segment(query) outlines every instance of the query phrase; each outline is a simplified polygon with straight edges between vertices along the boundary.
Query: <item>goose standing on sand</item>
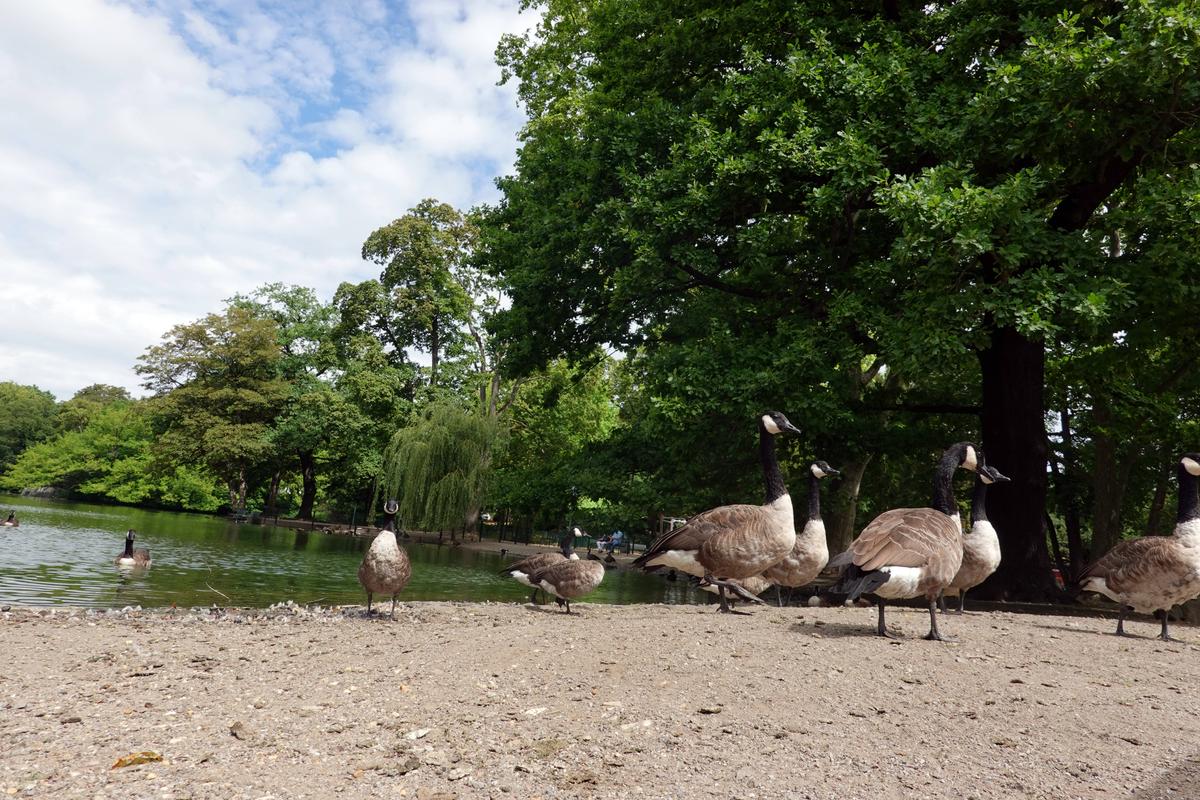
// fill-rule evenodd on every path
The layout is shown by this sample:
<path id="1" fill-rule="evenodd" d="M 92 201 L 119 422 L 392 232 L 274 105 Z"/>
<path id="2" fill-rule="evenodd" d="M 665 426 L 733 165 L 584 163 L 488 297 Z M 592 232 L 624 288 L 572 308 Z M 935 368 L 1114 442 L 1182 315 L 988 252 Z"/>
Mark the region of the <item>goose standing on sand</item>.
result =
<path id="1" fill-rule="evenodd" d="M 1200 453 L 1185 453 L 1180 459 L 1177 469 L 1179 487 L 1177 521 L 1172 536 L 1147 536 L 1118 543 L 1083 573 L 1080 584 L 1083 590 L 1097 592 L 1121 604 L 1115 635 L 1127 636 L 1123 628 L 1124 617 L 1130 611 L 1160 613 L 1162 626 L 1159 638 L 1165 641 L 1176 641 L 1168 634 L 1168 614 L 1171 607 L 1200 595 L 1200 464 Z"/>
<path id="2" fill-rule="evenodd" d="M 395 532 L 395 516 L 398 510 L 398 502 L 389 499 L 384 505 L 385 519 L 384 526 L 374 539 L 360 564 L 357 575 L 360 583 L 367 594 L 367 615 L 371 614 L 373 594 L 390 595 L 392 599 L 391 616 L 394 620 L 397 595 L 407 584 L 411 577 L 411 562 L 405 549 L 398 544 Z"/>
<path id="3" fill-rule="evenodd" d="M 151 564 L 151 558 L 149 550 L 145 548 L 134 549 L 134 543 L 136 536 L 134 529 L 128 529 L 123 553 L 114 559 L 114 563 L 117 567 L 126 568 L 148 568 Z"/>
<path id="4" fill-rule="evenodd" d="M 946 591 L 957 591 L 959 599 L 956 614 L 964 614 L 966 591 L 978 585 L 997 570 L 1001 560 L 1001 547 L 996 530 L 987 518 L 986 505 L 987 490 L 990 484 L 1009 482 L 1009 478 L 989 465 L 982 465 L 977 472 L 971 507 L 971 528 L 963 537 L 963 556 L 960 568 Z M 940 609 L 946 613 L 944 593 Z"/>
<path id="5" fill-rule="evenodd" d="M 536 553 L 514 563 L 501 570 L 498 574 L 510 576 L 523 584 L 532 588 L 530 603 L 535 605 L 537 592 L 541 588 L 538 584 L 532 583 L 529 576 L 539 570 L 554 564 L 569 560 L 579 560 L 579 556 L 574 551 L 569 541 L 565 537 L 560 542 L 560 552 L 554 552 Z M 579 536 L 579 529 L 575 527 L 575 533 Z"/>
<path id="6" fill-rule="evenodd" d="M 775 451 L 775 436 L 784 432 L 799 434 L 799 430 L 780 412 L 770 411 L 759 418 L 759 451 L 766 491 L 765 503 L 760 506 L 745 504 L 722 506 L 697 514 L 681 527 L 659 538 L 633 564 L 649 571 L 662 568 L 674 569 L 702 578 L 704 583 L 716 585 L 720 599 L 720 612 L 731 613 L 726 597 L 726 590 L 752 602 L 762 602 L 737 584 L 738 580 L 759 575 L 788 555 L 796 541 L 792 503 L 779 468 Z"/>
<path id="7" fill-rule="evenodd" d="M 945 450 L 935 476 L 933 497 L 930 507 L 893 509 L 880 514 L 862 532 L 849 549 L 831 562 L 832 566 L 846 566 L 845 571 L 829 594 L 844 595 L 851 601 L 870 592 L 878 598 L 878 635 L 895 639 L 885 628 L 884 599 L 915 598 L 923 595 L 928 599 L 931 627 L 926 639 L 943 641 L 937 627 L 936 604 L 939 594 L 953 579 L 961 565 L 963 554 L 961 521 L 953 494 L 953 475 L 958 466 L 975 472 L 983 460 L 982 455 L 972 443 L 960 442 Z"/>
<path id="8" fill-rule="evenodd" d="M 825 527 L 820 512 L 820 479 L 841 473 L 823 461 L 817 460 L 810 465 L 808 508 L 807 520 L 801 532 L 796 535 L 795 543 L 790 553 L 782 560 L 765 571 L 762 576 L 767 582 L 775 584 L 777 589 L 782 586 L 796 588 L 811 583 L 826 565 L 829 559 Z M 776 598 L 782 606 L 782 595 Z"/>
<path id="9" fill-rule="evenodd" d="M 559 606 L 565 605 L 565 613 L 570 614 L 570 601 L 591 592 L 602 582 L 605 572 L 605 565 L 595 554 L 589 554 L 587 559 L 565 559 L 536 570 L 528 576 L 530 583 L 555 596 Z"/>

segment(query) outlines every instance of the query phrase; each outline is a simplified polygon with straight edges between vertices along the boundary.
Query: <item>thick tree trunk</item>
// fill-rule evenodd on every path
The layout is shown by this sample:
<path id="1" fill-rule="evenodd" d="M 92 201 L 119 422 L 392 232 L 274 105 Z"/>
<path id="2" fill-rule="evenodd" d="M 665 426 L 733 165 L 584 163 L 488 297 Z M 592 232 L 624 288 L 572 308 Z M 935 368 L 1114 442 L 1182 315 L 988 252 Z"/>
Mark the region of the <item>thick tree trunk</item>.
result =
<path id="1" fill-rule="evenodd" d="M 312 520 L 313 511 L 317 490 L 315 468 L 315 455 L 311 451 L 299 453 L 303 486 L 300 507 L 296 519 Z"/>
<path id="2" fill-rule="evenodd" d="M 1113 416 L 1105 400 L 1098 397 L 1091 413 L 1097 429 L 1093 437 L 1095 462 L 1092 473 L 1094 503 L 1093 508 L 1092 543 L 1091 559 L 1099 558 L 1121 539 L 1121 518 L 1124 494 L 1134 459 L 1121 452 L 1116 438 L 1105 429 L 1112 424 Z"/>
<path id="3" fill-rule="evenodd" d="M 989 347 L 980 353 L 982 380 L 982 443 L 987 462 L 1009 476 L 1012 482 L 988 494 L 988 513 L 1001 538 L 1002 562 L 996 573 L 972 595 L 1039 601 L 1051 599 L 1055 592 L 1043 521 L 1047 491 L 1047 457 L 1044 396 L 1045 351 L 1042 343 L 1030 340 L 1011 327 L 994 330 Z"/>
<path id="4" fill-rule="evenodd" d="M 273 514 L 277 514 L 277 506 L 279 486 L 281 481 L 281 471 L 276 471 L 273 475 L 270 482 L 265 512 Z"/>
<path id="5" fill-rule="evenodd" d="M 866 469 L 872 458 L 872 454 L 867 453 L 844 464 L 833 464 L 842 470 L 838 486 L 831 498 L 827 534 L 828 547 L 831 556 L 843 552 L 848 548 L 856 533 L 856 520 L 857 504 L 862 481 Z"/>
<path id="6" fill-rule="evenodd" d="M 439 361 L 440 337 L 439 320 L 436 314 L 432 318 L 430 343 L 431 351 L 430 384 L 431 388 L 435 387 L 437 382 L 437 372 Z"/>
<path id="7" fill-rule="evenodd" d="M 1157 535 L 1167 533 L 1163 528 L 1162 521 L 1169 483 L 1173 465 L 1167 468 L 1159 470 L 1152 501 L 1149 509 L 1145 535 Z"/>

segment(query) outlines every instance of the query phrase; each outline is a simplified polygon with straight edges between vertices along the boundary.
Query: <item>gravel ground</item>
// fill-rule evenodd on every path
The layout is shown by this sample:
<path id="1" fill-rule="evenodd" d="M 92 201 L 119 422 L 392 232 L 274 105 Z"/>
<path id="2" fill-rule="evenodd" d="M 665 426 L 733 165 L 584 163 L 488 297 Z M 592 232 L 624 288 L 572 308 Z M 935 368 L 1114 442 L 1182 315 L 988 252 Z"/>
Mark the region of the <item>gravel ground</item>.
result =
<path id="1" fill-rule="evenodd" d="M 713 606 L 578 606 L 570 618 L 551 608 L 494 604 L 412 603 L 401 606 L 396 619 L 365 618 L 360 608 L 109 612 L 17 609 L 0 614 L 0 796 L 75 798 L 759 798 L 1200 798 L 1200 630 L 1178 624 L 1173 631 L 1188 644 L 1159 643 L 1155 622 L 1133 622 L 1129 628 L 1147 639 L 1117 639 L 1111 620 L 989 613 L 946 619 L 941 629 L 960 643 L 922 642 L 929 617 L 917 609 L 889 610 L 889 624 L 908 638 L 894 643 L 873 636 L 872 608 L 759 608 L 746 618 L 713 614 Z M 143 751 L 160 760 L 117 768 L 118 759 Z"/>

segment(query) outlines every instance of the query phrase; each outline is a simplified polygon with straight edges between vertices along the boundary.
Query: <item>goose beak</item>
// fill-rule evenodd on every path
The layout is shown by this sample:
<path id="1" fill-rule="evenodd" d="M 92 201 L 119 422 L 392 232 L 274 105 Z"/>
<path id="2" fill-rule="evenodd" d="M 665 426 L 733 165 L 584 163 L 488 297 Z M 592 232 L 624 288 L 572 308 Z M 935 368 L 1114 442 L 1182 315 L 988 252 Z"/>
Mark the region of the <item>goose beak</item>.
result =
<path id="1" fill-rule="evenodd" d="M 841 474 L 839 470 L 828 466 L 823 470 L 827 476 L 838 476 Z"/>
<path id="2" fill-rule="evenodd" d="M 785 432 L 788 432 L 796 435 L 800 435 L 801 433 L 800 429 L 798 428 L 788 420 L 785 419 L 781 429 Z"/>

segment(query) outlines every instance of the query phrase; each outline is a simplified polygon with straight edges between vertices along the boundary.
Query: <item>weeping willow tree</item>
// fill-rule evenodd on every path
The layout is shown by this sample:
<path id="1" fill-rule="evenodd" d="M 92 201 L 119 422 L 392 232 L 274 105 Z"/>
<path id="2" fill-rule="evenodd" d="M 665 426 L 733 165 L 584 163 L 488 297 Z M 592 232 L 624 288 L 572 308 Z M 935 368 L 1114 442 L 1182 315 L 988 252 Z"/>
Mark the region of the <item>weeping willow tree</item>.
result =
<path id="1" fill-rule="evenodd" d="M 501 428 L 496 419 L 449 402 L 441 402 L 430 405 L 411 425 L 400 430 L 394 435 L 384 454 L 385 471 L 380 487 L 387 497 L 395 497 L 399 503 L 399 515 L 404 526 L 422 530 L 455 531 L 475 524 L 478 519 L 494 450 L 500 439 Z"/>

